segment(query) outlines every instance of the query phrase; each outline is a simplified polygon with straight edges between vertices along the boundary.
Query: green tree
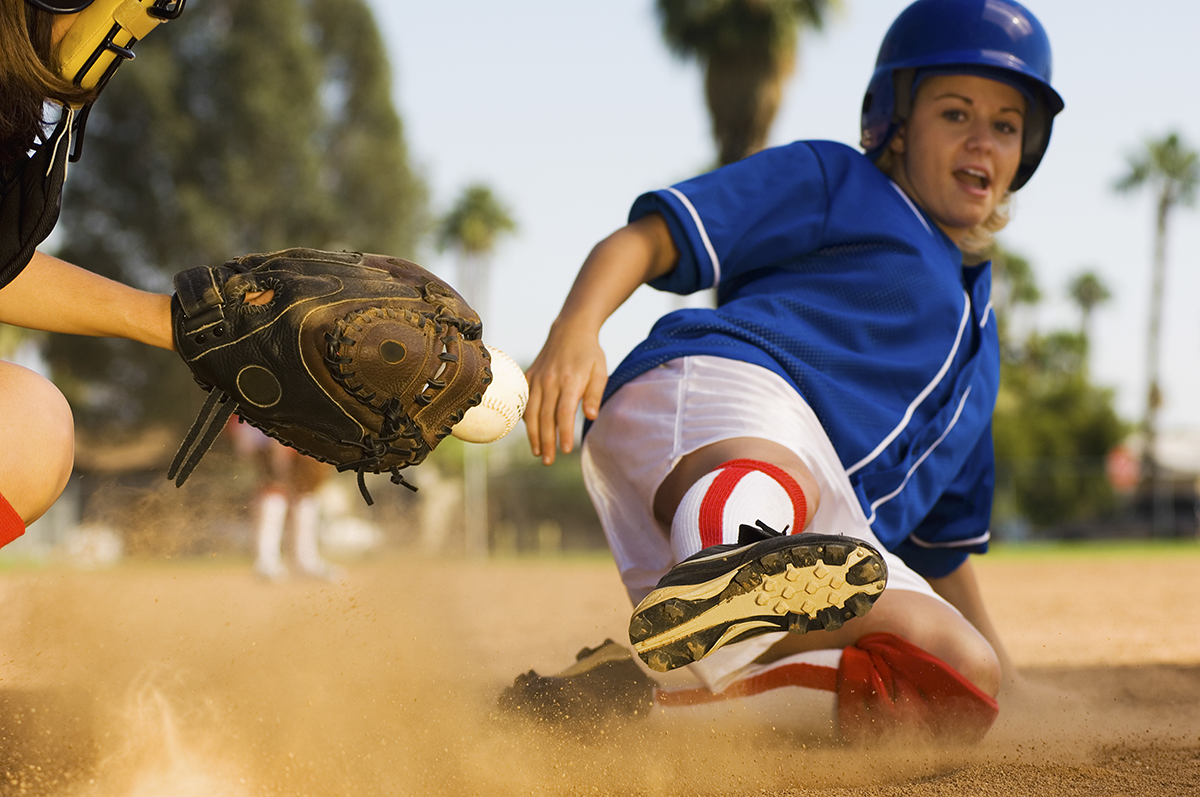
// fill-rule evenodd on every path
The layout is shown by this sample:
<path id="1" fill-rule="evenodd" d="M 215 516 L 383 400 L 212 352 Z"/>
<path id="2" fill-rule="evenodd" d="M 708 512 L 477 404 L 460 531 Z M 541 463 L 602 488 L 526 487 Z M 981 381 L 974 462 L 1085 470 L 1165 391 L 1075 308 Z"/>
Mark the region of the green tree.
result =
<path id="1" fill-rule="evenodd" d="M 1096 307 L 1111 300 L 1112 294 L 1105 282 L 1093 271 L 1087 270 L 1075 276 L 1069 283 L 1068 291 L 1071 298 L 1080 310 L 1080 328 L 1079 332 L 1086 344 L 1090 345 L 1092 313 Z"/>
<path id="2" fill-rule="evenodd" d="M 1087 349 L 1084 334 L 1062 331 L 1016 335 L 1008 318 L 1020 307 L 1033 307 L 1042 296 L 1031 263 L 1021 256 L 1001 250 L 996 252 L 993 297 L 1001 343 L 1001 383 L 993 420 L 993 437 L 997 462 L 996 519 L 1024 518 L 1041 528 L 1069 521 L 1102 517 L 1113 510 L 1117 501 L 1104 474 L 1104 457 L 1124 436 L 1127 428 L 1115 412 L 1113 390 L 1091 384 L 1084 366 Z"/>
<path id="3" fill-rule="evenodd" d="M 1013 319 L 1022 309 L 1035 307 L 1043 298 L 1031 265 L 1027 258 L 999 247 L 990 255 L 993 266 L 993 282 L 992 299 L 997 321 L 1003 356 L 1013 357 L 1017 355 L 1011 350 L 1011 330 Z"/>
<path id="4" fill-rule="evenodd" d="M 62 257 L 108 276 L 148 290 L 170 291 L 173 273 L 190 265 L 219 263 L 238 254 L 299 246 L 410 254 L 427 224 L 425 187 L 409 168 L 402 126 L 390 98 L 390 69 L 382 40 L 364 0 L 208 0 L 190 5 L 183 17 L 137 45 L 137 62 L 121 70 L 90 115 L 82 160 L 72 168 L 64 201 Z M 186 422 L 198 398 L 190 377 L 174 356 L 124 341 L 56 336 L 47 350 L 60 382 L 73 401 L 80 423 L 111 428 L 155 421 Z"/>
<path id="5" fill-rule="evenodd" d="M 440 221 L 437 231 L 437 244 L 440 250 L 455 250 L 458 254 L 458 278 L 456 288 L 483 319 L 486 334 L 490 260 L 501 235 L 516 232 L 516 224 L 509 210 L 487 185 L 475 183 L 465 188 L 451 209 Z M 467 444 L 464 450 L 464 532 L 467 552 L 478 557 L 486 555 L 488 547 L 488 480 L 486 450 L 483 446 Z"/>
<path id="6" fill-rule="evenodd" d="M 1162 403 L 1160 380 L 1160 342 L 1163 300 L 1166 270 L 1166 248 L 1169 218 L 1176 207 L 1193 205 L 1200 182 L 1200 155 L 1183 141 L 1177 133 L 1173 132 L 1160 139 L 1147 141 L 1142 149 L 1126 158 L 1128 170 L 1114 185 L 1118 192 L 1126 193 L 1145 187 L 1151 190 L 1155 197 L 1155 229 L 1146 359 L 1147 366 L 1146 407 L 1142 425 L 1145 442 L 1143 458 L 1144 471 L 1157 488 L 1160 475 L 1155 458 L 1158 426 L 1157 416 Z"/>
<path id="7" fill-rule="evenodd" d="M 720 165 L 730 164 L 764 148 L 780 103 L 784 87 L 794 70 L 800 32 L 805 26 L 821 30 L 830 8 L 839 5 L 838 0 L 658 0 L 656 5 L 663 37 L 671 50 L 682 58 L 695 58 L 705 69 L 705 93 Z"/>
<path id="8" fill-rule="evenodd" d="M 458 255 L 458 289 L 482 317 L 485 311 L 487 301 L 490 260 L 500 236 L 515 232 L 517 228 L 508 207 L 483 183 L 474 183 L 465 188 L 451 209 L 441 220 L 437 228 L 436 238 L 439 251 L 454 250 Z"/>

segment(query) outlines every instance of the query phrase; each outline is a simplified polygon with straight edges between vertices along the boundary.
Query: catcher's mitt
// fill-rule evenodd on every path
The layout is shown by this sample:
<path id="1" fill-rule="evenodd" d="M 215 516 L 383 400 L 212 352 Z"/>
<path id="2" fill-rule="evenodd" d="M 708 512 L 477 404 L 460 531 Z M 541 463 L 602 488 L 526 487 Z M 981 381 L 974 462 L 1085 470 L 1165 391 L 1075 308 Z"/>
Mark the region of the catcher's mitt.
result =
<path id="1" fill-rule="evenodd" d="M 391 472 L 393 482 L 415 489 L 400 476 L 400 469 L 420 463 L 472 406 L 478 405 L 492 377 L 480 318 L 450 286 L 416 264 L 393 257 L 294 248 L 274 253 L 246 255 L 219 266 L 187 269 L 176 275 L 172 312 L 176 347 L 209 397 L 171 465 L 168 476 L 182 486 L 233 412 L 274 438 L 316 459 L 358 472 L 360 488 L 368 504 L 373 502 L 363 483 L 363 473 Z"/>

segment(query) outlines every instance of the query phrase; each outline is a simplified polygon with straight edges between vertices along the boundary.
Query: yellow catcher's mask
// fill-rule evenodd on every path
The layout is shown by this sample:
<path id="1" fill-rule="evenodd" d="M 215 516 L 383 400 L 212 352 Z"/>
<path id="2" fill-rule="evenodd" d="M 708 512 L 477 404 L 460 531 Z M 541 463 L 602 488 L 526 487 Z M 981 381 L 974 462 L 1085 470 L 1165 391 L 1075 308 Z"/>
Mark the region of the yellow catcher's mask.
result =
<path id="1" fill-rule="evenodd" d="M 64 78 L 85 88 L 102 88 L 122 61 L 133 59 L 132 46 L 160 24 L 176 18 L 182 13 L 186 0 L 93 0 L 80 11 L 55 49 L 55 54 L 60 73 Z"/>

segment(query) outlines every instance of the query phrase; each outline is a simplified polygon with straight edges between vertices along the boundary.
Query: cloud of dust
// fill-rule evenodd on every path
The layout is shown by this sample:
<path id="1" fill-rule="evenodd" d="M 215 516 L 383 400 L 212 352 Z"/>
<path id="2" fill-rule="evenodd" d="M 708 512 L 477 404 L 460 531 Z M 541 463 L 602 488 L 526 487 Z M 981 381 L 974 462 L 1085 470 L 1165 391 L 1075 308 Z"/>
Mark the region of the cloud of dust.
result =
<path id="1" fill-rule="evenodd" d="M 130 696 L 129 707 L 116 719 L 121 731 L 117 750 L 100 761 L 83 794 L 98 797 L 120 794 L 126 797 L 252 797 L 253 793 L 247 786 L 245 774 L 216 751 L 208 749 L 212 737 L 194 733 L 197 727 L 203 727 L 205 723 L 185 723 L 176 707 L 162 690 L 146 682 Z"/>
<path id="2" fill-rule="evenodd" d="M 28 793 L 73 797 L 331 797 L 345 795 L 696 795 L 777 793 L 800 789 L 866 789 L 942 776 L 965 767 L 1074 766 L 1103 744 L 1139 736 L 1157 720 L 1134 694 L 1115 716 L 1105 682 L 1094 677 L 1088 687 L 1048 679 L 1019 708 L 1004 711 L 994 732 L 978 747 L 943 750 L 895 747 L 853 751 L 800 733 L 727 721 L 690 725 L 652 720 L 577 730 L 540 726 L 498 714 L 496 698 L 517 673 L 542 660 L 567 664 L 578 644 L 561 629 L 594 629 L 602 640 L 590 603 L 544 600 L 546 594 L 581 596 L 592 571 L 551 573 L 545 563 L 503 571 L 478 565 L 407 558 L 354 567 L 342 585 L 299 580 L 273 586 L 254 579 L 248 563 L 127 564 L 106 572 L 46 572 L 7 579 L 10 611 L 0 621 L 7 647 L 0 696 L 27 689 L 25 704 L 0 699 L 8 780 Z"/>

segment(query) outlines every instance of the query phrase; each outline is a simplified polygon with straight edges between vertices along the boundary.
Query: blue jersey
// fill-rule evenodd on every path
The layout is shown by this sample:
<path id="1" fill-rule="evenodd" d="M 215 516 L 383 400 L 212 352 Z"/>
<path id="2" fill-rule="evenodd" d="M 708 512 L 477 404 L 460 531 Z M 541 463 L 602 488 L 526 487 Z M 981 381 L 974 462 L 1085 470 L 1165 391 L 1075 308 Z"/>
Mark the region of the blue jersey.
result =
<path id="1" fill-rule="evenodd" d="M 685 309 L 664 316 L 610 377 L 606 397 L 632 378 L 671 359 L 693 355 L 713 355 L 761 365 L 788 380 L 811 407 L 831 439 L 876 537 L 918 572 L 932 578 L 953 572 L 971 552 L 986 551 L 994 480 L 990 422 L 999 384 L 999 346 L 990 303 L 991 264 L 964 268 L 960 249 L 893 183 L 859 152 L 834 142 L 801 142 L 765 151 L 724 168 L 636 199 L 629 220 L 661 212 L 681 253 L 677 268 L 651 285 L 681 294 L 716 287 L 716 309 Z"/>

